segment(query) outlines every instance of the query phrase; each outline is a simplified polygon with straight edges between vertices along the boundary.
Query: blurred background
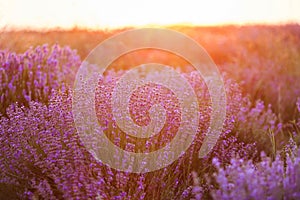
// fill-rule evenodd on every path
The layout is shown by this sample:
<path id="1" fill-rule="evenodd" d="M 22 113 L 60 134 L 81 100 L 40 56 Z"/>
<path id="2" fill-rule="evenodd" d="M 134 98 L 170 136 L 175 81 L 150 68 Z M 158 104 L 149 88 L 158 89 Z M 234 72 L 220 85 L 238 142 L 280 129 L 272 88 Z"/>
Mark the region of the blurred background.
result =
<path id="1" fill-rule="evenodd" d="M 128 26 L 163 25 L 177 24 L 194 25 L 213 25 L 236 24 L 267 24 L 290 23 L 296 23 L 300 21 L 300 1 L 296 0 L 217 0 L 193 0 L 177 1 L 167 0 L 163 1 L 157 0 L 148 1 L 132 0 L 121 1 L 117 0 L 63 0 L 54 0 L 50 1 L 30 0 L 25 1 L 19 0 L 10 0 L 12 1 L 0 0 L 0 27 L 13 28 L 32 28 L 37 29 L 62 28 L 67 29 L 75 27 L 89 28 L 93 29 L 102 28 L 112 28 Z"/>

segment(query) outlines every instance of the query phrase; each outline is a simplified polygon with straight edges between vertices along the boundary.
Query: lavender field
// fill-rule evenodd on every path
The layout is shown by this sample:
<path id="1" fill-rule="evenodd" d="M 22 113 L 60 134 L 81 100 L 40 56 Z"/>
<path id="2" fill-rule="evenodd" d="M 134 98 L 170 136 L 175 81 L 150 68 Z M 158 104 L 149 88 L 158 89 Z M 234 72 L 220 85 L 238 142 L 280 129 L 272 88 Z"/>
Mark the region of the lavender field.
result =
<path id="1" fill-rule="evenodd" d="M 211 111 L 210 96 L 206 85 L 202 78 L 186 60 L 171 53 L 150 49 L 137 51 L 122 56 L 112 63 L 99 81 L 95 96 L 97 119 L 107 137 L 117 146 L 127 151 L 147 153 L 162 148 L 173 139 L 179 127 L 181 111 L 178 107 L 178 100 L 172 91 L 154 84 L 148 84 L 135 91 L 130 100 L 130 115 L 139 126 L 145 126 L 150 122 L 149 109 L 155 102 L 160 104 L 166 109 L 166 123 L 160 133 L 148 139 L 139 139 L 128 135 L 118 127 L 112 114 L 112 94 L 117 82 L 129 68 L 145 63 L 154 62 L 174 67 L 184 77 L 194 90 L 198 101 L 200 115 L 197 135 L 192 144 L 180 158 L 165 168 L 147 173 L 134 173 L 119 171 L 100 162 L 86 149 L 77 132 L 72 111 L 72 103 L 73 87 L 76 75 L 81 63 L 93 48 L 109 37 L 126 29 L 94 31 L 76 29 L 68 31 L 62 30 L 54 30 L 46 32 L 28 31 L 0 31 L 0 199 L 158 199 L 287 199 L 300 199 L 300 26 L 296 24 L 278 26 L 254 26 L 192 27 L 174 26 L 169 28 L 188 35 L 204 47 L 217 65 L 222 75 L 227 96 L 226 117 L 222 133 L 212 151 L 202 159 L 197 156 L 203 142 L 209 123 Z M 126 160 L 125 156 L 119 160 L 121 166 Z"/>

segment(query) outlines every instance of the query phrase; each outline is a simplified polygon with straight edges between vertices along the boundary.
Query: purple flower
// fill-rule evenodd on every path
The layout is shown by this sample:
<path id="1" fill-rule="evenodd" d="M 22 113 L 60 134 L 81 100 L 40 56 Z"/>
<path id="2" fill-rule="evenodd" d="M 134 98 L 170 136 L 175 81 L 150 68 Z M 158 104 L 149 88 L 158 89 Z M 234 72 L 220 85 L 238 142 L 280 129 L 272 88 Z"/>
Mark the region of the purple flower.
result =
<path id="1" fill-rule="evenodd" d="M 42 48 L 38 47 L 35 49 L 30 49 L 23 54 L 10 53 L 5 51 L 1 51 L 0 68 L 0 78 L 1 92 L 4 96 L 1 100 L 0 104 L 1 104 L 0 112 L 5 115 L 6 109 L 10 104 L 18 102 L 21 105 L 27 106 L 31 100 L 43 102 L 47 104 L 51 96 L 52 89 L 56 90 L 61 88 L 63 84 L 72 86 L 75 75 L 75 73 L 80 64 L 80 59 L 76 52 L 67 47 L 62 48 L 57 45 L 54 45 L 51 50 L 45 44 Z M 50 59 L 54 62 L 49 63 L 46 61 Z M 43 88 L 49 88 L 46 90 Z"/>

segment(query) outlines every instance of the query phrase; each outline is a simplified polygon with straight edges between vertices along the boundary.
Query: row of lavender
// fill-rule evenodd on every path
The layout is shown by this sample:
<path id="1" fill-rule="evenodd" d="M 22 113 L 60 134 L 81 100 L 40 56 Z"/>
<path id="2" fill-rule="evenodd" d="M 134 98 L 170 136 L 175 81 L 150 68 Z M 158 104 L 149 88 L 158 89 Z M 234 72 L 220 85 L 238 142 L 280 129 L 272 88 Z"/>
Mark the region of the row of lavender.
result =
<path id="1" fill-rule="evenodd" d="M 226 123 L 222 135 L 214 149 L 208 156 L 202 159 L 198 159 L 197 155 L 202 143 L 209 119 L 210 113 L 210 104 L 208 92 L 204 83 L 197 73 L 193 72 L 183 74 L 195 91 L 200 105 L 199 135 L 186 153 L 170 166 L 164 169 L 145 174 L 133 174 L 114 170 L 94 159 L 84 147 L 77 134 L 71 110 L 72 102 L 72 95 L 71 88 L 76 71 L 80 64 L 80 60 L 75 51 L 55 45 L 50 48 L 46 46 L 31 49 L 20 55 L 8 52 L 0 52 L 1 109 L 0 130 L 0 197 L 22 199 L 26 198 L 59 199 L 129 199 L 194 199 L 207 198 L 224 199 L 249 198 L 296 199 L 300 197 L 300 153 L 297 148 L 300 132 L 300 119 L 295 118 L 293 122 L 283 124 L 276 114 L 272 112 L 271 105 L 265 106 L 263 101 L 259 100 L 252 102 L 241 94 L 239 84 L 229 78 L 224 74 L 225 85 L 228 99 Z M 140 148 L 138 143 L 118 129 L 110 117 L 111 111 L 110 99 L 112 90 L 116 82 L 123 72 L 110 71 L 99 83 L 96 96 L 98 118 L 101 125 L 105 126 L 106 134 L 115 144 L 125 149 L 134 147 Z M 170 141 L 170 137 L 163 137 L 156 141 L 151 141 L 154 149 Z M 284 137 L 286 132 L 290 133 L 291 142 L 287 144 Z M 176 122 L 170 121 L 170 129 L 177 126 Z M 260 157 L 260 152 L 265 152 L 266 156 Z M 300 100 L 298 100 L 298 112 L 300 112 Z M 154 87 L 152 92 L 158 91 Z M 272 180 L 277 176 L 277 181 Z"/>

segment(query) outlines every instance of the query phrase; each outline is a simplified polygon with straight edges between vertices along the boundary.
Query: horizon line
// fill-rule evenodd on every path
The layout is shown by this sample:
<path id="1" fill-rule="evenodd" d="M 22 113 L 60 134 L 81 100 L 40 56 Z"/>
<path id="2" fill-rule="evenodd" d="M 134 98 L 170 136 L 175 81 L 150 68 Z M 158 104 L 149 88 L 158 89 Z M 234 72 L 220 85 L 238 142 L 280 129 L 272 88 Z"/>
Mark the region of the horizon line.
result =
<path id="1" fill-rule="evenodd" d="M 77 30 L 98 31 L 103 30 L 107 31 L 124 29 L 141 28 L 160 28 L 177 27 L 175 26 L 182 27 L 224 27 L 235 26 L 239 27 L 248 26 L 273 26 L 296 25 L 300 25 L 300 21 L 291 20 L 290 21 L 274 22 L 235 22 L 213 23 L 204 23 L 200 24 L 192 23 L 178 23 L 160 24 L 152 23 L 141 25 L 131 25 L 109 26 L 92 26 L 74 25 L 69 27 L 57 26 L 51 26 L 37 27 L 28 25 L 26 26 L 18 26 L 8 25 L 0 26 L 0 30 L 3 32 L 4 31 L 36 31 L 40 32 L 57 31 L 68 31 Z"/>

